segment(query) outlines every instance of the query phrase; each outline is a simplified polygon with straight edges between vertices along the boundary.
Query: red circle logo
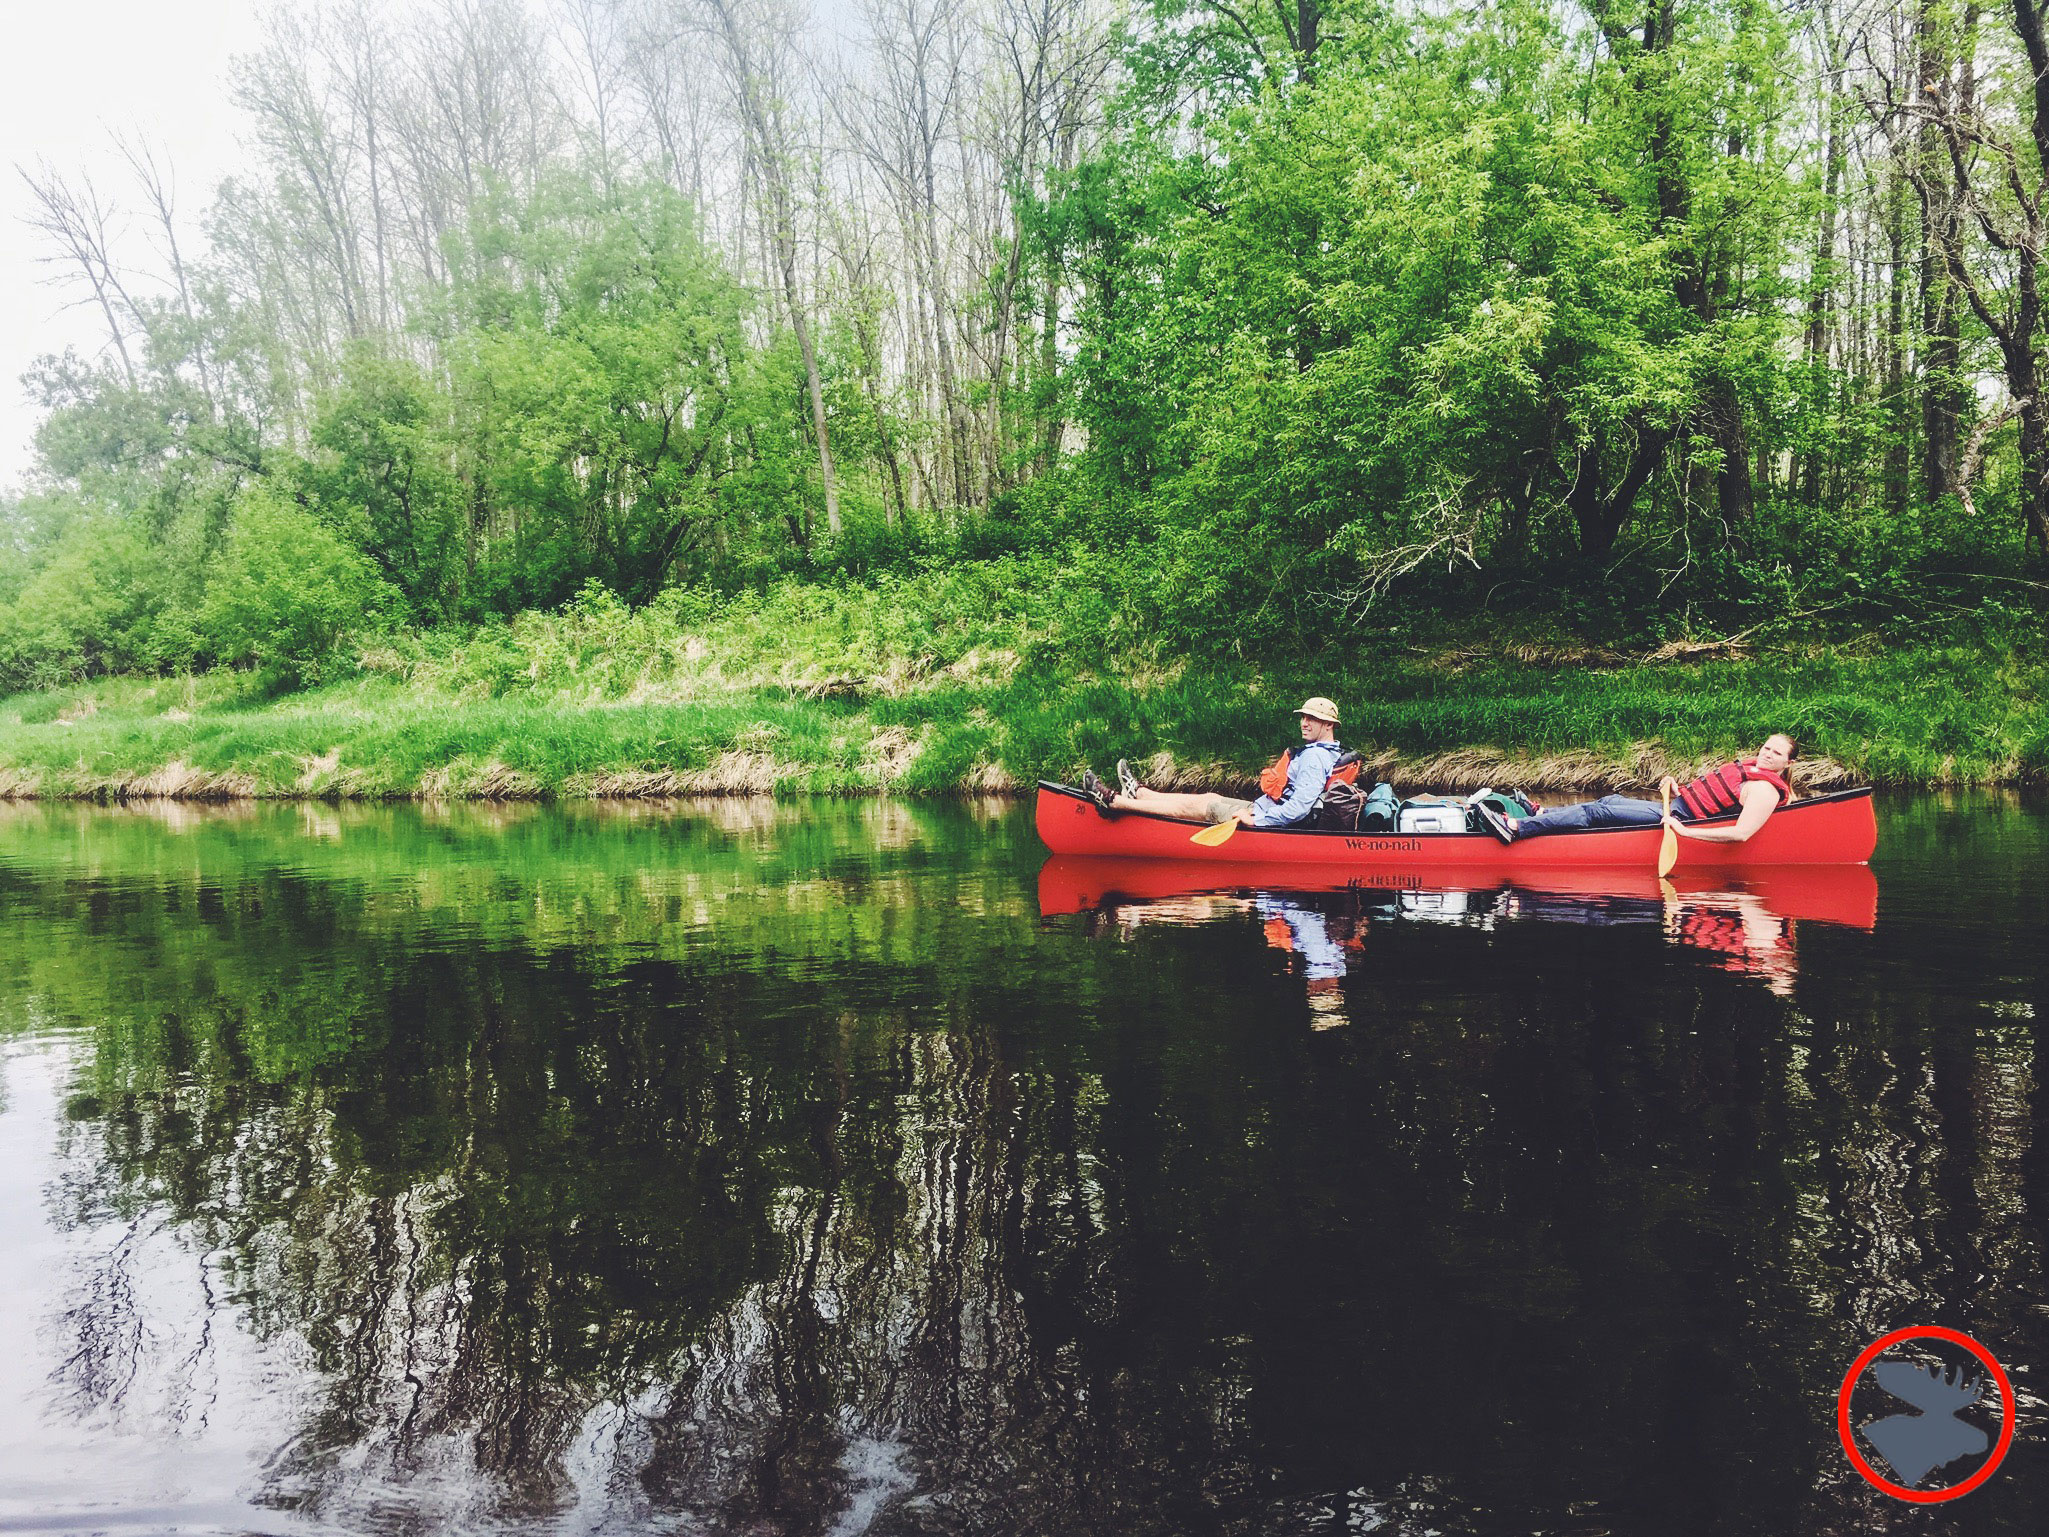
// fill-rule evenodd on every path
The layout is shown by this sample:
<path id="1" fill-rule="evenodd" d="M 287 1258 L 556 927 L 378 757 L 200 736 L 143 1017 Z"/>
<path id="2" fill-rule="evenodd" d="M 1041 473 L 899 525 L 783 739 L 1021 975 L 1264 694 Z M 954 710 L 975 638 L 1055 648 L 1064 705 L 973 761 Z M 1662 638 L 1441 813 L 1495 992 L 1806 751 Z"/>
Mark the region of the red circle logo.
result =
<path id="1" fill-rule="evenodd" d="M 1840 1440 L 1853 1466 L 1873 1486 L 1896 1499 L 1925 1505 L 1959 1498 L 1985 1483 L 2001 1464 L 2013 1441 L 2016 1425 L 2016 1402 L 2013 1387 L 2004 1369 L 1988 1349 L 1965 1333 L 1939 1326 L 1925 1325 L 1899 1328 L 1874 1341 L 1853 1362 L 1843 1380 L 1837 1399 L 1837 1424 Z M 1865 1373 L 1889 1348 L 1914 1339 L 1935 1339 L 1963 1348 L 1981 1364 L 2000 1390 L 2002 1407 L 2001 1430 L 1989 1456 L 1974 1472 L 1953 1486 L 1939 1489 L 1921 1489 L 1893 1481 L 1877 1472 L 1858 1446 L 1851 1422 L 1851 1397 Z M 1911 1397 L 1907 1401 L 1923 1408 L 1922 1415 L 1893 1417 L 1902 1422 L 1939 1424 L 1946 1420 L 1958 1430 L 1982 1438 L 1982 1431 L 1954 1419 L 1951 1404 L 1941 1404 L 1932 1409 Z M 1942 1374 L 1925 1374 L 1926 1389 L 1935 1393 L 1955 1392 Z M 1911 1374 L 1920 1372 L 1920 1368 L 1905 1368 Z"/>

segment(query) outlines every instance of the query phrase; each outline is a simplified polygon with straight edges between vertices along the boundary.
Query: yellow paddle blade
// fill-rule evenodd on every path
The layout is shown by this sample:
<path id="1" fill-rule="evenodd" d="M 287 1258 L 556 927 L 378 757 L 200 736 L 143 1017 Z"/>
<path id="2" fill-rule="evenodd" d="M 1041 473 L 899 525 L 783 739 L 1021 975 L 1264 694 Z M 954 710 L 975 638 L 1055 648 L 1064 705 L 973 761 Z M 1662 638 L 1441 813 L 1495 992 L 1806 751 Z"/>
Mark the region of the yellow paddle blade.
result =
<path id="1" fill-rule="evenodd" d="M 1216 847 L 1231 839 L 1239 825 L 1234 819 L 1208 826 L 1196 832 L 1190 839 L 1191 843 L 1205 847 Z"/>
<path id="2" fill-rule="evenodd" d="M 1656 874 L 1661 880 L 1669 875 L 1675 866 L 1678 855 L 1678 837 L 1675 829 L 1668 825 L 1664 827 L 1657 861 Z M 1664 812 L 1669 817 L 1671 799 L 1669 787 L 1661 787 L 1661 793 Z"/>

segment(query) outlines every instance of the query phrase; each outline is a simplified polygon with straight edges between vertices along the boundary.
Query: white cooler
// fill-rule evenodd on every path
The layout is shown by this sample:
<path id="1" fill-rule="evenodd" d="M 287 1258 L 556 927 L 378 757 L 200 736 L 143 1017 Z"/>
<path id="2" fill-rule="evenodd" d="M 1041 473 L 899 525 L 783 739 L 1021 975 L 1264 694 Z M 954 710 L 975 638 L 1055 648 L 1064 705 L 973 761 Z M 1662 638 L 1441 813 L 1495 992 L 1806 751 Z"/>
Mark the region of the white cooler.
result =
<path id="1" fill-rule="evenodd" d="M 1466 809 L 1459 805 L 1426 805 L 1404 808 L 1398 813 L 1397 830 L 1402 833 L 1438 833 L 1445 832 L 1462 833 L 1467 831 Z"/>

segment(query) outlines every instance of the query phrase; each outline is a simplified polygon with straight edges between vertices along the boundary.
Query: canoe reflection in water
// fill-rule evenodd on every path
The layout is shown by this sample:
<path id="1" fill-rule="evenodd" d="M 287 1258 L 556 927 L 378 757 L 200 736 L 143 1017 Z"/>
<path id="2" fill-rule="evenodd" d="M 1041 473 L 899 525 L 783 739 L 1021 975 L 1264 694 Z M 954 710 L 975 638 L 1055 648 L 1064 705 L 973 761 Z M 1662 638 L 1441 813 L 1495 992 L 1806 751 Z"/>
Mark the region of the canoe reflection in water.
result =
<path id="1" fill-rule="evenodd" d="M 1683 872 L 1664 882 L 1652 873 L 1606 870 L 1528 872 L 1509 882 L 1463 885 L 1375 872 L 1370 877 L 1289 867 L 1207 866 L 1185 862 L 1055 855 L 1040 870 L 1039 895 L 1042 915 L 1086 914 L 1128 933 L 1144 925 L 1208 923 L 1248 914 L 1260 918 L 1268 945 L 1289 955 L 1291 967 L 1305 978 L 1313 1024 L 1319 1029 L 1346 1022 L 1340 980 L 1367 948 L 1367 935 L 1375 922 L 1436 923 L 1488 930 L 1505 921 L 1601 926 L 1658 925 L 1671 942 L 1703 955 L 1724 970 L 1759 977 L 1777 996 L 1790 996 L 1797 973 L 1796 934 L 1802 920 L 1872 930 L 1876 919 L 1877 880 L 1867 866 L 1793 866 Z"/>

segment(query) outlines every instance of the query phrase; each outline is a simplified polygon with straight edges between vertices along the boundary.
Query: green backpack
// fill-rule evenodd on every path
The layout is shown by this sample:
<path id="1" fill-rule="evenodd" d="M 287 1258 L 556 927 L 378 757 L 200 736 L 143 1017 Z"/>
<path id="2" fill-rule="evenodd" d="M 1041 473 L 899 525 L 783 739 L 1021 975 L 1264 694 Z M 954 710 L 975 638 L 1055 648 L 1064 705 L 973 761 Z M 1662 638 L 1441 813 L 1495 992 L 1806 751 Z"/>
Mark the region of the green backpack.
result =
<path id="1" fill-rule="evenodd" d="M 1491 807 L 1512 823 L 1516 822 L 1533 814 L 1531 806 L 1511 795 L 1490 790 L 1481 796 L 1476 804 L 1484 804 Z M 1480 830 L 1477 816 L 1469 813 L 1469 822 L 1476 830 Z"/>

